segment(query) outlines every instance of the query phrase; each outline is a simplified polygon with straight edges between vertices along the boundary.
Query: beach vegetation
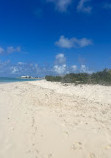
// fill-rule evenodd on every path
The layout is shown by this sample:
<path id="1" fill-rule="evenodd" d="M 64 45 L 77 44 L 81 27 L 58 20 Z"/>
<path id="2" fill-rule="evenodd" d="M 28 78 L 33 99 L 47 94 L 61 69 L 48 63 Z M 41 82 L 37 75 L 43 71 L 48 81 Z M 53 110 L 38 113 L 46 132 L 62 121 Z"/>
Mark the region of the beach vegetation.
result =
<path id="1" fill-rule="evenodd" d="M 98 84 L 107 85 L 111 85 L 111 69 L 104 69 L 103 71 L 97 72 L 91 74 L 85 73 L 70 73 L 63 76 L 46 76 L 45 78 L 47 81 L 56 82 L 68 83 L 83 84 Z"/>

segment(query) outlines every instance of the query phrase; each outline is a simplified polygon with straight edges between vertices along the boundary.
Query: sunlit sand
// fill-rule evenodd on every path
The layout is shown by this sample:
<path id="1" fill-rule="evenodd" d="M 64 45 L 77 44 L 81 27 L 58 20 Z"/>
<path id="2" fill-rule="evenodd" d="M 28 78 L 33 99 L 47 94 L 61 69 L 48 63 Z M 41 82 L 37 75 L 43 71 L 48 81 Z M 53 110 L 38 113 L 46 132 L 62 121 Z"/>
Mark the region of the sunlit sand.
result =
<path id="1" fill-rule="evenodd" d="M 94 85 L 81 85 L 75 86 L 71 84 L 51 83 L 43 80 L 41 81 L 35 81 L 29 82 L 0 84 L 0 158 L 111 158 L 111 87 L 106 86 Z"/>

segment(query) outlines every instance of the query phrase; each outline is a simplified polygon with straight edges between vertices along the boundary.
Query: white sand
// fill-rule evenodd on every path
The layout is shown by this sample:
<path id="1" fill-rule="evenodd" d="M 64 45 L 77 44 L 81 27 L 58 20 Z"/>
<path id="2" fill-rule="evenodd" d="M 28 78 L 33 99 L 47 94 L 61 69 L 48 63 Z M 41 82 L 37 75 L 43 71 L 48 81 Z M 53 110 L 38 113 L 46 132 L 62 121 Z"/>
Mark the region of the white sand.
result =
<path id="1" fill-rule="evenodd" d="M 4 84 L 0 84 L 0 158 L 111 158 L 111 87 L 108 87 L 96 85 L 87 85 L 77 86 L 57 83 L 53 83 L 45 81 L 35 81 L 31 82 L 13 83 Z"/>

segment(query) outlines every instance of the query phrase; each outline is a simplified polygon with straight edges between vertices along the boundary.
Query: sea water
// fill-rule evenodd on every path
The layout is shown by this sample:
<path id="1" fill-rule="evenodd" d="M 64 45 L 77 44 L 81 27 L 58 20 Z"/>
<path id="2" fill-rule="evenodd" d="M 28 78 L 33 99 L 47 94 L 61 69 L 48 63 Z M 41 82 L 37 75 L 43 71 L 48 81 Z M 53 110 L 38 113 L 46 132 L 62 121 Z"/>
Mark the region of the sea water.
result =
<path id="1" fill-rule="evenodd" d="M 28 79 L 16 78 L 2 77 L 0 77 L 0 83 L 9 82 L 17 82 L 30 81 L 41 80 L 39 79 Z"/>

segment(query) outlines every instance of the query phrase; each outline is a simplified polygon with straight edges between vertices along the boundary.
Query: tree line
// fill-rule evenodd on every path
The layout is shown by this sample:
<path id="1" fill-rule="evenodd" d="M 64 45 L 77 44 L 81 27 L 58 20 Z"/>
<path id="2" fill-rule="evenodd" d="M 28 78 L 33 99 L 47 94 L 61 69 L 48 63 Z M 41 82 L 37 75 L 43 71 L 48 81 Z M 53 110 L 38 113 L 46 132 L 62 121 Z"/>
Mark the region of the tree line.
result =
<path id="1" fill-rule="evenodd" d="M 104 69 L 103 71 L 97 72 L 91 74 L 85 73 L 73 73 L 67 74 L 63 76 L 45 76 L 45 79 L 48 81 L 57 82 L 68 83 L 83 84 L 98 84 L 107 85 L 111 85 L 111 69 Z"/>

